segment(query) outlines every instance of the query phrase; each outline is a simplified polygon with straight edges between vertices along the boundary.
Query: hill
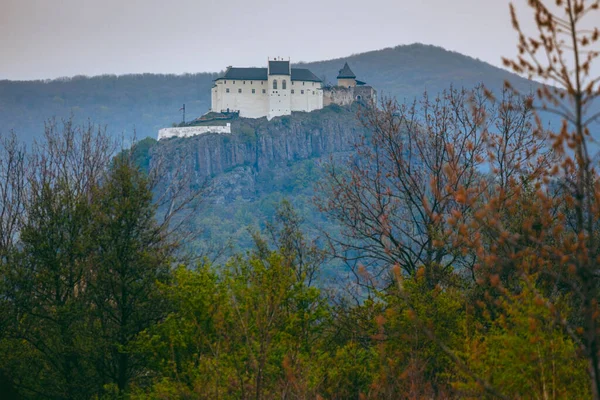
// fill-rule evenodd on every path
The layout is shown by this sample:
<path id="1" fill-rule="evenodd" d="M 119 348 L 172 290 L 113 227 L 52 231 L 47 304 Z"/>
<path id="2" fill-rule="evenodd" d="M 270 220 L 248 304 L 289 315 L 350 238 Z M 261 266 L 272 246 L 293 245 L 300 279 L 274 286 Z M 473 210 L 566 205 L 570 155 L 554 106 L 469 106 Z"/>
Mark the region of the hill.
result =
<path id="1" fill-rule="evenodd" d="M 141 166 L 148 167 L 154 158 L 170 160 L 169 168 L 187 170 L 192 174 L 192 187 L 200 187 L 208 178 L 211 190 L 203 198 L 203 204 L 188 220 L 193 231 L 200 233 L 202 240 L 195 242 L 199 246 L 220 246 L 229 242 L 237 250 L 250 248 L 253 242 L 247 228 L 264 229 L 265 223 L 273 217 L 276 206 L 284 199 L 289 199 L 302 217 L 306 220 L 308 230 L 326 229 L 332 231 L 331 222 L 326 221 L 323 215 L 317 212 L 313 203 L 314 185 L 323 176 L 321 165 L 332 157 L 339 159 L 347 157 L 354 152 L 354 144 L 361 136 L 367 133 L 356 117 L 359 107 L 355 105 L 347 108 L 334 105 L 309 113 L 301 112 L 267 121 L 266 118 L 254 119 L 239 118 L 232 121 L 232 134 L 209 133 L 189 138 L 172 138 L 159 141 L 146 139 L 135 157 Z"/>
<path id="2" fill-rule="evenodd" d="M 413 44 L 352 55 L 348 57 L 304 64 L 313 72 L 327 82 L 334 83 L 339 69 L 347 61 L 359 79 L 367 82 L 378 90 L 379 94 L 395 97 L 401 101 L 405 99 L 410 100 L 423 94 L 425 90 L 432 94 L 438 93 L 452 85 L 457 86 L 472 87 L 479 83 L 483 83 L 494 91 L 501 88 L 506 79 L 521 90 L 528 91 L 532 86 L 531 82 L 503 69 L 495 67 L 487 63 L 459 53 L 446 50 L 437 46 L 418 44 Z"/>
<path id="3" fill-rule="evenodd" d="M 15 131 L 27 142 L 42 134 L 44 120 L 54 116 L 62 118 L 72 115 L 79 121 L 88 119 L 107 126 L 110 132 L 116 136 L 129 135 L 136 129 L 138 138 L 155 137 L 158 130 L 182 119 L 178 111 L 182 104 L 186 104 L 188 119 L 198 116 L 207 111 L 210 105 L 210 89 L 218 73 L 199 73 L 183 75 L 167 75 L 147 74 L 118 76 L 108 75 L 89 77 L 81 76 L 44 81 L 0 81 L 0 132 Z M 353 55 L 345 58 L 302 64 L 330 83 L 334 81 L 338 70 L 347 60 L 359 78 L 374 86 L 380 94 L 392 96 L 402 99 L 411 99 L 426 90 L 433 94 L 451 85 L 470 87 L 481 82 L 492 88 L 498 88 L 506 78 L 525 91 L 530 88 L 530 82 L 506 71 L 470 57 L 430 45 L 414 44 Z"/>

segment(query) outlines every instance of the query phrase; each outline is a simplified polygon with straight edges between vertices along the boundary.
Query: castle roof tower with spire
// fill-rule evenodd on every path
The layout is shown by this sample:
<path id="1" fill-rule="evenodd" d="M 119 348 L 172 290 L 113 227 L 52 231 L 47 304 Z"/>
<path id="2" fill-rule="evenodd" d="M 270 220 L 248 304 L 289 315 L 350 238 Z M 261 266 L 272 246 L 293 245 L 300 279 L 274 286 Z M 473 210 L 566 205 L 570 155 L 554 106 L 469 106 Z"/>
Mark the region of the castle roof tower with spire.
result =
<path id="1" fill-rule="evenodd" d="M 357 83 L 356 80 L 356 76 L 349 66 L 346 61 L 343 68 L 339 72 L 337 78 L 337 86 L 344 87 L 355 87 Z"/>

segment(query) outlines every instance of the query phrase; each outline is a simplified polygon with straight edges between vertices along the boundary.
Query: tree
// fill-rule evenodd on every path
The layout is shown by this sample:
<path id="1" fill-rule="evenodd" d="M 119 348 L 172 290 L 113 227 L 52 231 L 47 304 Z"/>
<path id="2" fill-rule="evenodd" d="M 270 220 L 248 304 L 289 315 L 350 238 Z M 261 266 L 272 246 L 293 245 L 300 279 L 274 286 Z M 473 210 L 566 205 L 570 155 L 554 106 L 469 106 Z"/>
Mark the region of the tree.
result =
<path id="1" fill-rule="evenodd" d="M 2 224 L 2 247 L 0 261 L 2 277 L 2 339 L 0 349 L 3 355 L 2 374 L 24 396 L 73 399 L 102 394 L 114 386 L 121 394 L 126 392 L 130 380 L 142 369 L 140 358 L 131 354 L 129 344 L 139 333 L 164 317 L 166 304 L 156 282 L 168 280 L 175 243 L 169 239 L 168 223 L 157 223 L 149 178 L 135 167 L 125 152 L 114 158 L 116 145 L 106 134 L 104 129 L 91 124 L 77 126 L 70 120 L 63 121 L 62 126 L 52 119 L 46 125 L 44 141 L 34 144 L 29 154 L 13 139 L 5 141 L 0 160 L 0 172 L 7 174 L 7 181 L 0 184 Z"/>
<path id="2" fill-rule="evenodd" d="M 513 25 L 519 34 L 518 55 L 515 59 L 504 59 L 505 65 L 516 71 L 554 86 L 541 86 L 537 92 L 539 109 L 557 114 L 562 118 L 562 126 L 549 137 L 555 158 L 548 169 L 541 168 L 529 183 L 532 193 L 527 202 L 522 201 L 525 187 L 517 180 L 510 180 L 505 189 L 497 185 L 483 196 L 464 188 L 453 195 L 456 201 L 476 207 L 470 228 L 484 234 L 461 241 L 469 250 L 478 253 L 478 282 L 488 287 L 488 301 L 499 298 L 515 301 L 525 288 L 535 295 L 536 304 L 548 310 L 546 323 L 558 323 L 587 361 L 591 391 L 594 400 L 600 398 L 599 318 L 598 305 L 600 282 L 598 278 L 600 190 L 591 124 L 600 116 L 589 107 L 600 94 L 600 77 L 591 75 L 594 62 L 599 54 L 596 48 L 600 35 L 598 27 L 594 27 L 591 16 L 598 15 L 600 1 L 572 0 L 541 1 L 531 0 L 528 4 L 534 16 L 536 34 L 528 37 L 522 29 L 513 5 L 511 11 Z M 499 278 L 499 268 L 509 268 L 519 280 L 519 285 L 507 285 Z M 506 225 L 506 215 L 523 215 L 518 224 Z M 569 302 L 566 307 L 562 302 L 565 297 Z"/>
<path id="3" fill-rule="evenodd" d="M 141 336 L 139 346 L 154 357 L 155 375 L 151 387 L 139 386 L 139 391 L 153 397 L 169 396 L 181 398 L 253 398 L 257 399 L 314 396 L 322 389 L 319 377 L 322 370 L 317 364 L 323 351 L 321 334 L 329 318 L 326 302 L 319 289 L 310 285 L 310 274 L 314 279 L 323 256 L 300 232 L 300 219 L 288 203 L 283 203 L 279 209 L 279 217 L 270 226 L 269 230 L 274 240 L 270 243 L 258 234 L 254 235 L 256 249 L 244 257 L 240 255 L 231 258 L 226 265 L 218 270 L 205 263 L 192 270 L 182 267 L 176 270 L 174 280 L 171 285 L 161 285 L 175 309 L 164 321 Z"/>
<path id="4" fill-rule="evenodd" d="M 578 354 L 575 343 L 555 324 L 548 323 L 551 318 L 549 310 L 539 304 L 539 295 L 526 288 L 513 296 L 496 298 L 493 304 L 481 304 L 479 311 L 467 306 L 470 315 L 479 314 L 477 323 L 474 317 L 470 325 L 471 335 L 459 338 L 465 342 L 464 354 L 468 365 L 474 373 L 494 385 L 501 393 L 509 398 L 527 397 L 538 398 L 590 398 L 590 387 L 586 384 L 587 378 L 585 360 Z M 485 392 L 477 382 L 466 374 L 457 373 L 452 378 L 457 391 L 473 398 L 486 396 Z"/>
<path id="5" fill-rule="evenodd" d="M 16 239 L 16 235 L 19 230 L 23 220 L 21 215 L 24 211 L 24 207 L 26 184 L 27 162 L 25 149 L 23 145 L 19 143 L 16 136 L 13 131 L 8 137 L 0 137 L 0 259 L 4 258 L 9 250 L 11 250 Z"/>
<path id="6" fill-rule="evenodd" d="M 27 159 L 27 170 L 16 168 L 9 194 L 14 194 L 17 187 L 21 196 L 15 204 L 20 204 L 19 224 L 11 230 L 12 240 L 19 239 L 3 266 L 4 284 L 3 298 L 8 301 L 11 323 L 6 344 L 15 348 L 16 358 L 9 357 L 5 369 L 23 393 L 58 398 L 87 398 L 95 391 L 98 381 L 87 356 L 92 342 L 87 319 L 88 305 L 85 288 L 89 279 L 86 263 L 89 247 L 88 233 L 91 220 L 90 201 L 93 189 L 97 184 L 110 157 L 110 141 L 103 130 L 90 124 L 76 127 L 71 120 L 66 120 L 61 129 L 54 120 L 45 125 L 45 142 L 37 145 Z"/>
<path id="7" fill-rule="evenodd" d="M 302 230 L 303 218 L 299 216 L 297 212 L 288 200 L 284 200 L 276 207 L 275 217 L 273 221 L 267 224 L 266 229 L 270 240 L 271 246 L 275 247 L 289 264 L 289 267 L 295 270 L 296 278 L 297 282 L 303 282 L 310 287 L 320 272 L 320 268 L 326 259 L 326 252 L 320 249 L 317 244 L 317 239 L 309 240 L 306 235 Z M 267 243 L 255 234 L 255 243 L 259 251 L 267 251 Z"/>
<path id="8" fill-rule="evenodd" d="M 8 137 L 0 136 L 0 293 L 6 293 L 6 271 L 13 262 L 17 234 L 20 230 L 23 219 L 26 185 L 27 162 L 25 148 L 18 141 L 15 134 L 11 133 Z M 10 300 L 3 295 L 0 299 L 0 341 L 5 339 L 14 321 L 11 315 L 12 306 Z M 0 392 L 10 393 L 14 392 L 13 386 L 0 365 Z"/>
<path id="9" fill-rule="evenodd" d="M 91 239 L 89 265 L 90 273 L 88 292 L 93 305 L 92 318 L 94 325 L 98 330 L 96 362 L 106 383 L 115 384 L 120 394 L 126 394 L 130 381 L 140 373 L 140 360 L 131 353 L 130 345 L 141 332 L 162 320 L 166 315 L 167 305 L 158 286 L 169 281 L 171 256 L 175 245 L 169 242 L 160 226 L 155 219 L 155 207 L 152 202 L 152 193 L 149 189 L 147 179 L 128 157 L 116 157 L 104 182 L 96 190 L 92 207 L 93 215 L 88 234 Z"/>
<path id="10" fill-rule="evenodd" d="M 479 192 L 487 190 L 488 181 L 482 170 L 499 165 L 502 180 L 513 179 L 527 169 L 527 161 L 535 155 L 535 151 L 525 154 L 524 146 L 539 147 L 543 136 L 533 137 L 529 129 L 531 122 L 531 102 L 503 92 L 503 101 L 498 105 L 491 100 L 489 93 L 481 86 L 471 90 L 451 88 L 432 100 L 426 93 L 420 102 L 402 106 L 391 100 L 384 102 L 382 110 L 373 107 L 365 109 L 361 116 L 363 123 L 371 132 L 370 137 L 365 137 L 357 146 L 357 154 L 343 170 L 332 164 L 328 166 L 328 178 L 319 186 L 323 194 L 318 203 L 321 210 L 340 223 L 343 229 L 340 236 L 329 236 L 334 251 L 354 269 L 356 276 L 359 267 L 367 269 L 375 281 L 383 279 L 389 283 L 389 267 L 399 265 L 406 274 L 413 274 L 424 265 L 428 283 L 433 287 L 449 269 L 461 266 L 471 270 L 474 260 L 472 254 L 457 251 L 455 243 L 450 243 L 449 220 L 464 222 L 469 216 L 471 205 L 456 200 L 454 195 L 459 189 Z M 485 160 L 486 143 L 492 143 L 497 153 L 493 161 Z"/>

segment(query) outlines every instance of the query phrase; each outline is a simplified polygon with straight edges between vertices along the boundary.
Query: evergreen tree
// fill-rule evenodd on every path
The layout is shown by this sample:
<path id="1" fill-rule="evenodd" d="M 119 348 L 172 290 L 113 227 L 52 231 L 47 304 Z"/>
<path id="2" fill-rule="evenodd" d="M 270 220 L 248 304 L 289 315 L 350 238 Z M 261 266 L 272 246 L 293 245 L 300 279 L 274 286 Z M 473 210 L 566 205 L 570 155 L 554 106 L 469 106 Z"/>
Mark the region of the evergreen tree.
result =
<path id="1" fill-rule="evenodd" d="M 130 345 L 138 334 L 164 318 L 166 311 L 166 303 L 157 285 L 168 281 L 170 274 L 170 257 L 175 246 L 168 243 L 163 231 L 155 221 L 155 209 L 146 177 L 125 157 L 116 157 L 106 180 L 96 193 L 93 205 L 93 218 L 89 234 L 92 239 L 90 293 L 93 309 L 93 316 L 98 343 L 96 362 L 104 381 L 121 393 L 125 392 L 132 378 L 136 377 L 142 369 L 142 361 L 131 352 Z"/>
<path id="2" fill-rule="evenodd" d="M 10 259 L 10 264 L 6 270 L 6 296 L 12 301 L 15 323 L 11 336 L 20 339 L 10 345 L 18 356 L 13 359 L 19 386 L 34 394 L 44 393 L 50 397 L 60 399 L 89 398 L 94 382 L 94 374 L 85 356 L 91 344 L 91 338 L 86 332 L 87 300 L 85 294 L 87 268 L 86 263 L 88 244 L 86 234 L 90 220 L 90 207 L 84 195 L 76 195 L 63 181 L 53 186 L 46 182 L 33 189 L 32 200 L 28 207 L 28 219 L 21 232 L 21 250 Z"/>

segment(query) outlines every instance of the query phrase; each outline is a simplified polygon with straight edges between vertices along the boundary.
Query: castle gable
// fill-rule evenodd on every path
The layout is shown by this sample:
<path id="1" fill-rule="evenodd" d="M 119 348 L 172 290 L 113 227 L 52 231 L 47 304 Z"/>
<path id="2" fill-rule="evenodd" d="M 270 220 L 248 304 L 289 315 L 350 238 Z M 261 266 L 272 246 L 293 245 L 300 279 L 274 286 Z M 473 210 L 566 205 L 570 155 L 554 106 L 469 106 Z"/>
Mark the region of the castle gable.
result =
<path id="1" fill-rule="evenodd" d="M 271 60 L 268 62 L 269 66 L 269 75 L 290 75 L 290 62 L 288 61 L 271 61 Z"/>

